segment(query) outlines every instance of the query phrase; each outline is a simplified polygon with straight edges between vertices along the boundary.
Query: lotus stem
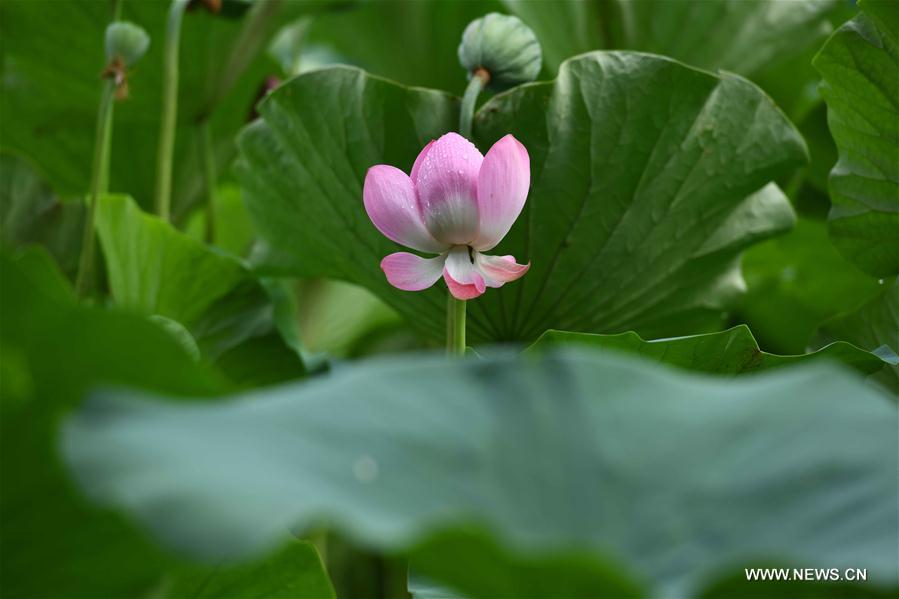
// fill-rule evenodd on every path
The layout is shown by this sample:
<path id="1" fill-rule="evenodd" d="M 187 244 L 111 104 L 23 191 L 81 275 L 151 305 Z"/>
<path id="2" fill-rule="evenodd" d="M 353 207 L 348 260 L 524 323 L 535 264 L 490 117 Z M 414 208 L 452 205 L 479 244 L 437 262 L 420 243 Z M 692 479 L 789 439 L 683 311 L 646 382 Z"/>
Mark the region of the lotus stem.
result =
<path id="1" fill-rule="evenodd" d="M 459 133 L 467 139 L 471 139 L 473 117 L 476 101 L 480 93 L 489 81 L 490 77 L 488 72 L 483 69 L 477 69 L 473 73 L 468 85 L 463 96 L 460 114 L 460 118 Z"/>
<path id="2" fill-rule="evenodd" d="M 460 356 L 464 355 L 466 348 L 466 301 L 457 299 L 450 293 L 448 293 L 447 316 L 447 354 L 451 356 Z"/>
<path id="3" fill-rule="evenodd" d="M 169 12 L 164 45 L 163 99 L 158 147 L 155 205 L 158 216 L 167 222 L 170 218 L 171 198 L 172 165 L 177 114 L 180 29 L 183 16 L 189 0 L 173 0 Z"/>
<path id="4" fill-rule="evenodd" d="M 448 292 L 447 317 L 447 354 L 453 356 L 463 356 L 466 349 L 466 301 L 457 299 L 452 294 Z M 473 73 L 463 96 L 460 112 L 459 133 L 467 139 L 471 139 L 471 133 L 474 110 L 478 96 L 489 81 L 489 73 L 483 69 L 477 69 Z"/>
<path id="5" fill-rule="evenodd" d="M 88 213 L 85 220 L 79 267 L 76 279 L 76 292 L 81 297 L 85 297 L 91 290 L 93 278 L 96 210 L 100 195 L 106 192 L 108 187 L 109 160 L 114 100 L 116 85 L 114 79 L 104 79 L 98 115 L 92 169 L 90 193 L 88 199 Z"/>

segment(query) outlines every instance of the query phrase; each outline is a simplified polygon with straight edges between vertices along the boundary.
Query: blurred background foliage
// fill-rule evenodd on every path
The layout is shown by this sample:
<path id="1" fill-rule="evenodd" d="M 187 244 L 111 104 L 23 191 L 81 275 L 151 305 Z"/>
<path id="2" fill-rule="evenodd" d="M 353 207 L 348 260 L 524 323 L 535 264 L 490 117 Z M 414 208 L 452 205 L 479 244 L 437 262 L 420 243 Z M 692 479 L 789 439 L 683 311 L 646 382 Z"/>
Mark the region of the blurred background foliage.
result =
<path id="1" fill-rule="evenodd" d="M 234 139 L 272 76 L 280 79 L 332 63 L 348 63 L 403 83 L 460 93 L 466 77 L 454 54 L 462 28 L 472 19 L 492 10 L 506 10 L 521 17 L 536 30 L 544 50 L 544 79 L 554 75 L 562 58 L 597 48 L 624 48 L 664 54 L 704 68 L 730 70 L 752 78 L 776 100 L 803 134 L 813 160 L 781 183 L 805 223 L 781 239 L 749 249 L 745 258 L 750 297 L 776 289 L 781 305 L 807 305 L 797 288 L 826 288 L 829 271 L 811 250 L 800 265 L 798 255 L 775 254 L 771 247 L 793 243 L 794 248 L 810 248 L 808 232 L 826 217 L 828 205 L 826 176 L 836 159 L 836 149 L 826 127 L 826 109 L 817 90 L 820 77 L 810 63 L 829 33 L 856 12 L 849 0 L 721 2 L 586 1 L 556 2 L 406 2 L 402 1 L 332 2 L 275 2 L 277 10 L 232 9 L 229 15 L 212 15 L 200 8 L 188 13 L 182 35 L 180 104 L 175 163 L 174 220 L 198 235 L 205 228 L 203 211 L 193 210 L 204 194 L 197 122 L 212 119 L 218 171 L 224 181 L 216 191 L 216 245 L 246 255 L 253 232 L 241 210 L 238 188 L 229 182 Z M 66 200 L 86 191 L 99 89 L 95 82 L 103 54 L 102 33 L 110 9 L 102 2 L 75 0 L 54 5 L 54 35 L 42 35 L 44 3 L 14 0 L 3 4 L 3 21 L 9 23 L 3 43 L 3 114 L 17 114 L 4 127 L 3 150 L 40 162 L 29 174 L 15 174 L 4 157 L 4 186 L 26 177 L 60 197 L 62 209 L 52 213 L 52 223 L 6 238 L 41 241 L 52 248 L 66 271 L 73 272 L 79 243 L 79 208 Z M 148 210 L 152 193 L 161 84 L 161 42 L 166 7 L 160 2 L 124 2 L 123 17 L 142 24 L 156 41 L 129 81 L 132 99 L 117 106 L 111 191 L 127 193 Z M 730 320 L 749 324 L 764 347 L 777 351 L 799 352 L 822 321 L 855 308 L 873 294 L 871 284 L 844 260 L 836 269 L 847 274 L 846 286 L 835 286 L 796 322 L 770 322 L 769 317 L 784 312 L 745 301 Z M 249 43 L 242 34 L 248 30 L 261 31 Z M 838 261 L 827 243 L 821 252 Z M 794 277 L 811 285 L 790 285 Z"/>
<path id="2" fill-rule="evenodd" d="M 151 49 L 129 76 L 130 98 L 116 104 L 109 192 L 99 200 L 98 302 L 78 303 L 70 287 L 78 266 L 104 57 L 103 32 L 112 15 L 109 3 L 95 0 L 5 0 L 0 6 L 0 118 L 0 241 L 3 245 L 0 368 L 2 395 L 2 593 L 11 597 L 70 596 L 324 597 L 405 596 L 407 554 L 415 553 L 422 576 L 410 582 L 418 597 L 441 596 L 437 578 L 473 594 L 516 595 L 527 589 L 549 596 L 600 589 L 622 596 L 686 585 L 647 557 L 532 555 L 490 527 L 446 530 L 424 518 L 414 521 L 429 533 L 409 542 L 379 542 L 354 529 L 352 510 L 333 514 L 339 532 L 307 534 L 243 565 L 196 563 L 164 551 L 146 535 L 146 525 L 175 535 L 187 525 L 154 515 L 141 526 L 82 497 L 59 453 L 59 424 L 97 386 L 127 387 L 203 406 L 223 395 L 249 391 L 269 401 L 269 384 L 294 381 L 284 397 L 308 397 L 302 379 L 321 380 L 322 396 L 338 402 L 366 394 L 396 399 L 384 380 L 409 367 L 404 356 L 358 379 L 352 366 L 360 358 L 436 347 L 414 315 L 365 287 L 321 276 L 296 276 L 296 257 L 258 237 L 245 184 L 235 173 L 239 133 L 258 117 L 257 102 L 283 85 L 268 107 L 273 110 L 312 79 L 292 78 L 334 64 L 348 64 L 405 86 L 443 90 L 439 96 L 370 78 L 366 84 L 387 89 L 372 105 L 424 94 L 440 107 L 424 130 L 451 129 L 466 77 L 455 51 L 466 23 L 492 10 L 517 15 L 535 30 L 544 51 L 542 82 L 555 78 L 566 58 L 595 50 L 630 50 L 666 55 L 703 70 L 733 72 L 756 83 L 794 125 L 808 149 L 807 164 L 792 156 L 779 171 L 762 215 L 774 236 L 734 253 L 733 300 L 698 319 L 676 320 L 680 341 L 647 341 L 635 334 L 547 333 L 529 355 L 551 345 L 583 345 L 616 355 L 594 367 L 616 381 L 634 365 L 613 363 L 619 353 L 637 354 L 678 368 L 727 376 L 830 356 L 866 376 L 880 389 L 899 389 L 899 285 L 897 281 L 896 197 L 851 184 L 834 199 L 831 172 L 839 159 L 850 179 L 871 174 L 865 139 L 853 116 L 834 115 L 834 107 L 852 106 L 854 80 L 840 81 L 841 64 L 855 56 L 888 85 L 893 73 L 867 40 L 895 59 L 896 7 L 878 0 L 858 8 L 851 0 L 562 0 L 555 1 L 225 0 L 217 14 L 196 1 L 185 17 L 181 38 L 179 108 L 175 145 L 172 224 L 151 217 L 163 73 L 162 45 L 168 3 L 123 0 L 122 16 L 148 30 Z M 895 437 L 881 395 L 848 375 L 809 369 L 799 385 L 785 373 L 771 404 L 814 395 L 827 405 L 829 416 L 807 403 L 776 422 L 762 408 L 747 408 L 746 418 L 763 431 L 787 421 L 785 436 L 760 440 L 795 458 L 795 472 L 829 472 L 835 463 L 862 482 L 856 498 L 891 518 L 887 485 L 895 460 L 883 451 Z M 564 440 L 577 423 L 533 431 L 515 402 L 536 398 L 508 372 L 525 373 L 536 389 L 564 387 L 570 363 L 545 368 L 488 356 L 484 366 L 465 375 L 480 392 L 503 399 L 509 410 L 495 415 L 524 446 L 543 435 Z M 85 445 L 102 455 L 87 468 L 142 472 L 141 435 L 100 443 L 106 419 L 137 425 L 127 404 L 98 407 L 84 416 Z M 506 124 L 496 110 L 539 125 L 540 85 L 482 101 L 481 145 Z M 713 420 L 706 405 L 691 402 L 695 379 L 648 370 L 645 395 L 662 397 L 652 385 L 674 385 L 685 395 L 678 419 Z M 887 596 L 890 586 L 753 587 L 767 596 Z M 402 520 L 405 501 L 440 502 L 418 482 L 398 485 L 408 495 L 358 496 L 388 506 L 370 522 Z M 227 458 L 249 478 L 266 475 L 273 497 L 284 491 L 276 482 L 296 463 L 252 462 L 239 452 Z M 323 404 L 320 423 L 335 435 L 318 450 L 332 458 L 352 445 L 354 428 Z M 827 522 L 837 501 L 811 477 L 793 490 L 814 507 L 808 521 Z M 690 583 L 691 594 L 725 598 L 747 589 L 717 569 Z M 426 477 L 450 468 L 431 445 L 416 443 L 398 446 L 424 459 L 414 467 Z M 876 95 L 871 114 L 891 145 L 877 150 L 886 163 L 897 143 L 887 101 Z M 699 435 L 693 451 L 714 453 L 745 430 L 745 423 Z M 873 255 L 845 213 L 833 214 L 832 199 L 863 215 L 863 225 L 884 232 Z M 452 396 L 454 382 L 420 377 L 398 405 L 411 412 L 422 389 Z M 199 428 L 181 441 L 192 459 L 217 461 L 201 447 L 222 431 Z M 397 144 L 388 158 L 410 162 L 419 131 L 391 131 Z M 824 562 L 842 557 L 817 553 L 811 524 L 791 547 L 798 555 Z M 329 108 L 311 100 L 279 124 L 324 121 Z M 579 481 L 576 460 L 565 470 L 548 463 L 544 489 Z M 170 486 L 188 506 L 194 478 L 187 461 Z M 659 481 L 689 479 L 704 463 L 697 457 L 659 475 Z M 203 171 L 202 127 L 211 129 L 215 178 L 211 185 Z M 214 529 L 241 494 L 231 488 L 204 521 Z M 322 468 L 316 501 L 332 499 L 326 491 L 346 470 Z M 660 530 L 684 536 L 689 525 L 675 518 L 644 529 L 648 539 Z M 536 506 L 530 519 L 505 521 L 501 510 L 492 524 L 525 530 L 541 521 Z M 640 438 L 653 439 L 652 426 L 616 413 Z M 894 522 L 884 520 L 865 549 L 880 549 Z M 448 447 L 470 449 L 470 438 L 434 437 Z M 456 453 L 483 465 L 505 453 Z M 181 411 L 159 408 L 158 421 L 179 423 Z M 728 525 L 727 514 L 718 514 L 709 532 L 713 537 Z M 724 394 L 747 392 L 726 378 L 717 383 Z M 875 562 L 889 580 L 889 547 Z M 899 180 L 889 164 L 877 165 L 886 182 Z M 773 496 L 760 469 L 755 492 Z M 841 392 L 857 397 L 858 412 L 839 401 Z M 266 458 L 287 453 L 274 436 Z M 822 73 L 829 78 L 829 107 L 821 96 Z M 506 480 L 496 493 L 525 492 Z M 346 414 L 365 414 L 366 406 L 352 404 Z M 505 308 L 485 304 L 484 318 Z M 739 486 L 722 471 L 721 486 Z M 332 113 L 332 122 L 361 116 Z M 477 587 L 489 574 L 495 588 Z M 453 430 L 475 426 L 463 418 Z"/>

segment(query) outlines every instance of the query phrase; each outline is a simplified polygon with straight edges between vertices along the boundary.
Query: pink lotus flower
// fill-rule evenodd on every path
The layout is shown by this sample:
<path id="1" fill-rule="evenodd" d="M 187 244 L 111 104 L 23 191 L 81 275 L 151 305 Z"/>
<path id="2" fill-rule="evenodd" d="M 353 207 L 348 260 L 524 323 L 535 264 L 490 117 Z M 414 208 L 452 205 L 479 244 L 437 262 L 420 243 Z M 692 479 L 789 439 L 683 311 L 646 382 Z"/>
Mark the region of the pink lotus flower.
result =
<path id="1" fill-rule="evenodd" d="M 381 267 L 391 285 L 401 290 L 418 291 L 431 287 L 442 275 L 454 297 L 461 300 L 472 299 L 484 293 L 487 287 L 497 288 L 524 275 L 530 266 L 517 264 L 513 256 L 489 256 L 482 253 L 495 247 L 505 236 L 520 213 L 526 200 L 530 180 L 529 157 L 526 148 L 510 134 L 495 143 L 484 157 L 470 141 L 455 133 L 449 133 L 427 144 L 416 159 L 409 176 L 399 169 L 388 165 L 375 165 L 367 171 L 363 193 L 365 208 L 374 225 L 388 238 L 411 249 L 440 255 L 433 258 L 423 258 L 407 252 L 392 253 L 382 260 Z"/>

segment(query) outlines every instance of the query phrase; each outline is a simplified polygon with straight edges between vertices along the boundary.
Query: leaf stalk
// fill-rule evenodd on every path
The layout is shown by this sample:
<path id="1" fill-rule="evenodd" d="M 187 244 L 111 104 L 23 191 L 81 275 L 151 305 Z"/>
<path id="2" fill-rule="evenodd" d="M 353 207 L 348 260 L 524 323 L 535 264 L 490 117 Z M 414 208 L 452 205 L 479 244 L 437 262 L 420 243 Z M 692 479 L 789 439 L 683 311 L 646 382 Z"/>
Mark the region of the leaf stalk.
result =
<path id="1" fill-rule="evenodd" d="M 447 333 L 446 342 L 447 354 L 451 356 L 463 356 L 466 349 L 466 301 L 456 299 L 452 294 L 448 292 L 447 317 Z M 474 110 L 478 96 L 490 80 L 490 75 L 485 69 L 479 68 L 474 71 L 463 96 L 460 112 L 459 133 L 466 138 L 470 140 Z"/>
<path id="2" fill-rule="evenodd" d="M 451 356 L 460 356 L 464 355 L 466 348 L 466 301 L 457 299 L 450 293 L 448 293 L 447 316 L 447 354 Z"/>
<path id="3" fill-rule="evenodd" d="M 85 221 L 78 272 L 76 278 L 76 292 L 79 297 L 84 297 L 90 293 L 93 281 L 96 212 L 100 195 L 107 191 L 108 185 L 113 110 L 116 85 L 114 79 L 106 78 L 103 83 L 99 107 L 92 168 L 91 185 L 88 201 L 88 212 Z"/>
<path id="4" fill-rule="evenodd" d="M 170 219 L 171 197 L 172 165 L 177 117 L 177 109 L 179 69 L 179 48 L 182 19 L 189 0 L 173 0 L 169 10 L 164 45 L 163 99 L 158 147 L 155 203 L 157 215 L 166 222 Z"/>
<path id="5" fill-rule="evenodd" d="M 463 96 L 460 113 L 459 133 L 467 139 L 471 138 L 473 115 L 477 98 L 491 78 L 489 74 L 484 68 L 480 68 L 474 71 Z"/>

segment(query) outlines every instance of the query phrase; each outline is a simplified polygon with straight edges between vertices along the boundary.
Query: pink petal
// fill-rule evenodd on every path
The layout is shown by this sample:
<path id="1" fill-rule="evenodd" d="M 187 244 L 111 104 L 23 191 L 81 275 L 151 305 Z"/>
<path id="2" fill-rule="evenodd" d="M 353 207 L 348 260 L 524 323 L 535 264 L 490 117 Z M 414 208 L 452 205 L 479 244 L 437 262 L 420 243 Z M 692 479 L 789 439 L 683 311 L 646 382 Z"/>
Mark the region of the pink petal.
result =
<path id="1" fill-rule="evenodd" d="M 462 300 L 469 300 L 477 297 L 484 293 L 484 290 L 479 290 L 475 284 L 462 284 L 454 280 L 447 271 L 444 271 L 444 278 L 451 294 L 457 299 Z"/>
<path id="2" fill-rule="evenodd" d="M 414 184 L 417 179 L 417 175 L 423 161 L 426 156 L 436 140 L 431 140 L 421 151 L 417 157 L 415 161 L 411 170 L 410 177 Z"/>
<path id="3" fill-rule="evenodd" d="M 445 260 L 444 256 L 427 259 L 405 252 L 398 252 L 386 256 L 381 262 L 381 269 L 385 272 L 388 282 L 393 286 L 399 289 L 409 291 L 419 291 L 431 287 L 442 275 Z"/>
<path id="4" fill-rule="evenodd" d="M 484 292 L 486 288 L 486 284 L 484 278 L 476 268 L 472 257 L 467 246 L 456 246 L 446 255 L 445 269 L 446 273 L 452 278 L 454 282 L 460 285 L 473 285 L 479 294 Z"/>
<path id="5" fill-rule="evenodd" d="M 415 187 L 426 227 L 434 238 L 448 245 L 471 243 L 478 234 L 478 214 L 477 191 L 478 177 L 483 157 L 472 143 L 456 133 L 447 133 L 424 149 L 413 167 Z"/>
<path id="6" fill-rule="evenodd" d="M 489 256 L 478 253 L 477 252 L 475 266 L 483 276 L 487 286 L 495 288 L 501 287 L 504 283 L 516 280 L 521 277 L 529 270 L 530 264 L 521 265 L 516 263 L 515 259 L 512 255 L 502 256 Z"/>
<path id="7" fill-rule="evenodd" d="M 491 147 L 484 159 L 479 172 L 477 188 L 478 192 L 479 234 L 473 245 L 477 250 L 486 251 L 497 245 L 508 232 L 521 212 L 527 197 L 530 181 L 529 157 L 526 148 L 511 135 L 506 135 Z"/>
<path id="8" fill-rule="evenodd" d="M 377 165 L 370 168 L 366 175 L 363 192 L 364 206 L 371 220 L 381 233 L 390 239 L 400 244 L 420 251 L 436 253 L 444 251 L 447 246 L 435 240 L 427 230 L 422 219 L 414 187 L 410 178 L 400 170 L 388 165 Z"/>

